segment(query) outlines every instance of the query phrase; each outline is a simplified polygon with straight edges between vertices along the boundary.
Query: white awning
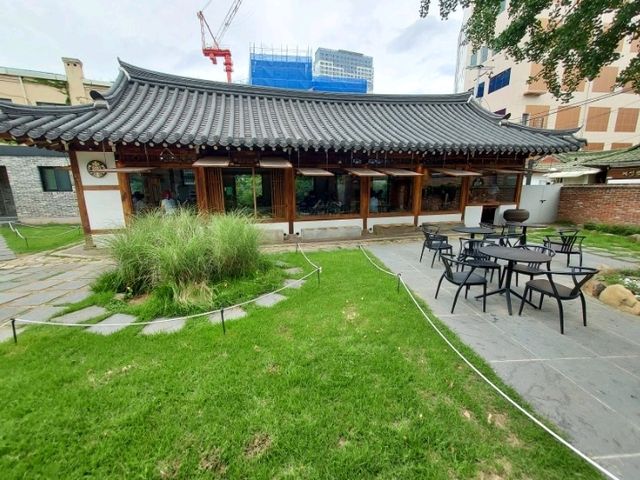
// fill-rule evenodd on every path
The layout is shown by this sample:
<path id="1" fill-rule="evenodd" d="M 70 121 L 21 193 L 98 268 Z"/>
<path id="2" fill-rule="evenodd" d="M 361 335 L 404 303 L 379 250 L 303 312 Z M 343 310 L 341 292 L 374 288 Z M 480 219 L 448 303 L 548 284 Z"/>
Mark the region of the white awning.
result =
<path id="1" fill-rule="evenodd" d="M 206 157 L 202 157 L 204 158 L 199 159 L 193 163 L 193 167 L 210 167 L 224 168 L 229 166 L 230 160 L 222 158 Z"/>
<path id="2" fill-rule="evenodd" d="M 298 168 L 297 170 L 298 174 L 302 175 L 303 176 L 334 176 L 334 173 L 331 172 L 327 170 L 319 168 Z"/>
<path id="3" fill-rule="evenodd" d="M 458 177 L 473 176 L 482 176 L 482 174 L 478 172 L 466 170 L 453 169 L 441 168 L 429 168 L 429 170 L 436 172 L 441 173 L 448 176 Z"/>
<path id="4" fill-rule="evenodd" d="M 406 169 L 396 168 L 377 168 L 377 170 L 387 175 L 396 177 L 417 176 L 422 176 L 423 174 L 410 170 Z"/>
<path id="5" fill-rule="evenodd" d="M 365 168 L 346 168 L 345 170 L 349 173 L 356 176 L 361 177 L 383 177 L 387 175 L 378 171 Z"/>
<path id="6" fill-rule="evenodd" d="M 259 167 L 264 168 L 274 168 L 278 169 L 293 168 L 292 164 L 288 160 L 272 159 L 267 160 L 262 158 L 259 162 Z"/>
<path id="7" fill-rule="evenodd" d="M 575 170 L 557 171 L 552 173 L 548 173 L 543 176 L 550 178 L 574 178 L 586 175 L 595 174 L 600 172 L 602 170 L 595 168 L 584 168 L 586 169 Z"/>

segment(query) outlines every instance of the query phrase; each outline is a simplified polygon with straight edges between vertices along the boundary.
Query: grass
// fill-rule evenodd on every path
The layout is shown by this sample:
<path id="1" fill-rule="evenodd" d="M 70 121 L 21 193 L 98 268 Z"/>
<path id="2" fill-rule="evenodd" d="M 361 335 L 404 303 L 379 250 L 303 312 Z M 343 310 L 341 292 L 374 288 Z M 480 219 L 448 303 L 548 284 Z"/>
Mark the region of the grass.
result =
<path id="1" fill-rule="evenodd" d="M 624 269 L 606 273 L 601 275 L 602 280 L 608 285 L 620 284 L 627 288 L 636 295 L 640 295 L 640 269 Z"/>
<path id="2" fill-rule="evenodd" d="M 579 234 L 585 236 L 583 243 L 583 247 L 589 247 L 600 248 L 615 253 L 626 255 L 640 259 L 640 243 L 624 235 L 605 233 L 599 231 L 582 229 Z M 544 229 L 532 229 L 527 232 L 527 240 L 533 243 L 542 243 L 545 235 L 557 235 L 557 231 L 554 227 Z"/>
<path id="3" fill-rule="evenodd" d="M 128 328 L 107 338 L 68 328 L 32 327 L 21 335 L 18 345 L 0 344 L 0 422 L 1 426 L 0 467 L 5 479 L 18 478 L 302 478 L 502 478 L 531 479 L 600 478 L 592 469 L 520 415 L 472 373 L 431 330 L 405 294 L 396 292 L 396 281 L 373 269 L 359 251 L 315 253 L 311 259 L 324 267 L 320 286 L 311 278 L 300 291 L 288 291 L 289 299 L 269 309 L 251 308 L 248 317 L 228 324 L 227 334 L 205 321 L 190 320 L 180 333 L 147 337 L 137 335 L 140 327 Z M 464 346 L 460 346 L 494 381 L 501 384 L 493 372 Z M 277 256 L 293 265 L 305 265 L 300 256 L 292 253 Z"/>
<path id="4" fill-rule="evenodd" d="M 6 225 L 0 227 L 0 233 L 4 238 L 9 248 L 16 254 L 28 254 L 41 252 L 51 250 L 81 242 L 84 239 L 82 230 L 79 225 L 59 224 L 44 224 L 46 225 L 28 226 L 17 225 L 17 228 L 27 241 L 19 237 Z"/>

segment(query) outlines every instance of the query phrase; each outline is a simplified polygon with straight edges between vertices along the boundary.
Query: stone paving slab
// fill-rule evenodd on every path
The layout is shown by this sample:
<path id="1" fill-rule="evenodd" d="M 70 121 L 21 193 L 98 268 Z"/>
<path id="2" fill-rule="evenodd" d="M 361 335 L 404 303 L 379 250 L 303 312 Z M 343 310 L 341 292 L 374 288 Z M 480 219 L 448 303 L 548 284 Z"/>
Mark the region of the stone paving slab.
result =
<path id="1" fill-rule="evenodd" d="M 81 290 L 71 291 L 58 298 L 55 299 L 53 303 L 57 305 L 77 303 L 87 298 L 93 293 L 88 289 L 79 289 Z"/>
<path id="2" fill-rule="evenodd" d="M 110 335 L 125 328 L 136 320 L 135 316 L 124 314 L 115 314 L 98 323 L 89 327 L 89 328 L 85 331 L 102 335 Z M 111 324 L 122 324 L 120 325 L 109 325 Z"/>
<path id="3" fill-rule="evenodd" d="M 65 309 L 61 307 L 57 307 L 53 306 L 44 305 L 42 306 L 36 307 L 20 314 L 19 318 L 28 320 L 39 321 L 46 321 L 58 313 Z"/>
<path id="4" fill-rule="evenodd" d="M 85 289 L 92 281 L 88 279 L 79 279 L 72 281 L 67 281 L 58 284 L 53 287 L 57 290 L 70 290 L 68 291 L 74 290 Z M 53 278 L 58 278 L 57 276 Z"/>
<path id="5" fill-rule="evenodd" d="M 284 272 L 288 275 L 298 275 L 303 273 L 303 272 L 302 268 L 297 267 L 293 267 L 291 268 L 285 269 Z"/>
<path id="6" fill-rule="evenodd" d="M 302 287 L 306 281 L 307 280 L 284 279 L 284 284 L 287 288 L 291 288 L 298 289 Z"/>
<path id="7" fill-rule="evenodd" d="M 152 335 L 162 333 L 173 333 L 178 331 L 182 329 L 186 323 L 186 319 L 178 319 L 169 321 L 165 318 L 160 318 L 144 327 L 141 333 L 144 335 Z"/>
<path id="8" fill-rule="evenodd" d="M 246 316 L 248 312 L 239 307 L 234 307 L 236 308 L 225 309 L 224 314 L 225 322 L 229 320 L 234 320 L 242 318 Z M 221 316 L 220 312 L 215 312 L 209 316 L 209 321 L 214 324 L 218 324 L 221 323 Z"/>
<path id="9" fill-rule="evenodd" d="M 286 299 L 287 297 L 277 293 L 273 293 L 264 296 L 258 299 L 255 303 L 256 305 L 264 307 L 270 307 Z"/>
<path id="10" fill-rule="evenodd" d="M 63 291 L 49 290 L 45 290 L 40 292 L 35 292 L 17 299 L 9 303 L 9 305 L 14 306 L 38 306 L 49 303 L 54 299 L 60 297 L 66 293 Z"/>
<path id="11" fill-rule="evenodd" d="M 3 305 L 0 309 L 0 323 L 3 323 L 8 320 L 17 316 L 23 312 L 27 310 L 27 308 L 22 306 L 9 306 Z"/>
<path id="12" fill-rule="evenodd" d="M 4 304 L 25 296 L 29 293 L 25 291 L 14 291 L 12 292 L 0 292 L 0 304 Z"/>
<path id="13" fill-rule="evenodd" d="M 107 310 L 102 307 L 96 306 L 91 306 L 53 319 L 51 320 L 57 323 L 77 324 L 105 314 L 107 313 Z"/>

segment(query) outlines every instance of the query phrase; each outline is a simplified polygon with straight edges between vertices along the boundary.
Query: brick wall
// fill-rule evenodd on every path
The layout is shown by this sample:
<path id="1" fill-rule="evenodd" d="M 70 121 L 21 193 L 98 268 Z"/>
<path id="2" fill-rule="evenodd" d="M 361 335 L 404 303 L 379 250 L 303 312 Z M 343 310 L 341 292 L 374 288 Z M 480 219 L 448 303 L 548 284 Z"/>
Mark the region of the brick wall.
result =
<path id="1" fill-rule="evenodd" d="M 41 222 L 52 221 L 79 222 L 79 214 L 75 191 L 67 192 L 44 192 L 38 168 L 38 166 L 64 166 L 70 164 L 66 157 L 58 158 L 54 157 L 6 156 L 0 156 L 0 167 L 5 165 L 17 214 L 19 220 L 26 221 Z"/>
<path id="2" fill-rule="evenodd" d="M 640 225 L 640 185 L 610 185 L 603 184 L 599 185 L 562 186 L 560 194 L 557 220 L 566 220 L 581 224 L 587 222 L 621 225 Z"/>

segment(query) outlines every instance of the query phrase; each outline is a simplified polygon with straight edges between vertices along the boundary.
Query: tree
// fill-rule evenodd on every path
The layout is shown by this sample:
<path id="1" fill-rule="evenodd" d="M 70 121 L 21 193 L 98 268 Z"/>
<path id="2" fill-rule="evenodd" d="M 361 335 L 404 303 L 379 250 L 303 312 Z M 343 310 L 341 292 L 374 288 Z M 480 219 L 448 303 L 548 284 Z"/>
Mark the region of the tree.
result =
<path id="1" fill-rule="evenodd" d="M 529 81 L 540 79 L 545 81 L 550 92 L 557 98 L 567 101 L 583 79 L 593 80 L 603 68 L 621 57 L 617 51 L 620 42 L 640 41 L 640 0 L 510 0 L 507 11 L 509 19 L 508 26 L 500 32 L 496 32 L 496 19 L 504 7 L 504 0 L 439 0 L 440 15 L 444 20 L 459 7 L 471 7 L 473 11 L 463 28 L 466 39 L 474 50 L 486 45 L 493 50 L 502 52 L 517 61 L 529 61 L 542 65 L 541 72 Z M 640 93 L 640 59 L 637 52 L 632 57 L 629 64 L 618 74 L 617 83 Z M 429 12 L 431 0 L 420 0 L 420 16 L 425 17 Z"/>

